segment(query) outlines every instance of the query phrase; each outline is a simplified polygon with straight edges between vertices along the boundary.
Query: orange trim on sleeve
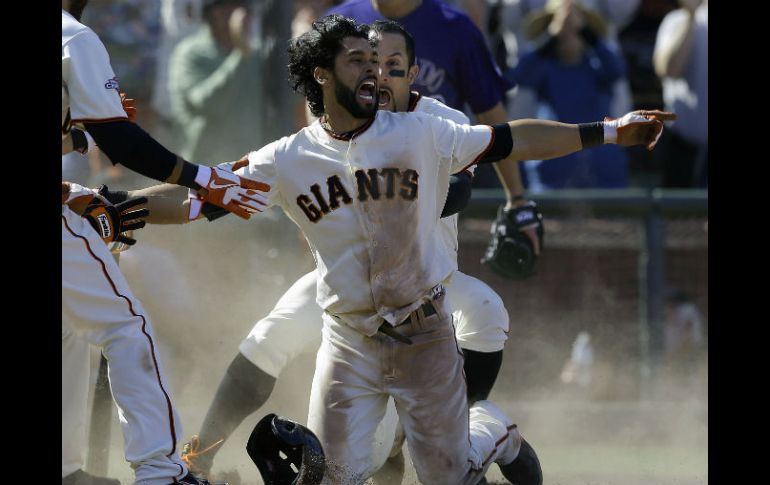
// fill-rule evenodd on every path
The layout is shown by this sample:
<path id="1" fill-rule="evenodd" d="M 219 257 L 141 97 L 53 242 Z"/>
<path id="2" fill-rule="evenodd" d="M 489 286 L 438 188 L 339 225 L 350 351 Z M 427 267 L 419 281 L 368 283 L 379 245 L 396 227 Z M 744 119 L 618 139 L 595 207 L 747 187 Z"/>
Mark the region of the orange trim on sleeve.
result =
<path id="1" fill-rule="evenodd" d="M 101 119 L 93 119 L 89 118 L 72 120 L 71 123 L 104 123 L 116 121 L 124 121 L 122 120 L 128 121 L 128 117 L 124 116 L 122 117 L 117 117 Z"/>

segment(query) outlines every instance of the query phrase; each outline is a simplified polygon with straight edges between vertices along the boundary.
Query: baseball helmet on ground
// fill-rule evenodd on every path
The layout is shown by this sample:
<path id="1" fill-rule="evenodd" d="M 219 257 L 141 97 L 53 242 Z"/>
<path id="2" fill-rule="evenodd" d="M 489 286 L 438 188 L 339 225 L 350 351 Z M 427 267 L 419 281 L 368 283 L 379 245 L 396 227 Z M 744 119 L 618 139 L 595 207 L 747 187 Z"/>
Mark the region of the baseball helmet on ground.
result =
<path id="1" fill-rule="evenodd" d="M 247 452 L 259 470 L 265 485 L 319 485 L 324 475 L 325 463 L 325 456 L 320 442 L 315 434 L 306 427 L 288 419 L 271 413 L 262 418 L 253 429 L 246 446 Z"/>

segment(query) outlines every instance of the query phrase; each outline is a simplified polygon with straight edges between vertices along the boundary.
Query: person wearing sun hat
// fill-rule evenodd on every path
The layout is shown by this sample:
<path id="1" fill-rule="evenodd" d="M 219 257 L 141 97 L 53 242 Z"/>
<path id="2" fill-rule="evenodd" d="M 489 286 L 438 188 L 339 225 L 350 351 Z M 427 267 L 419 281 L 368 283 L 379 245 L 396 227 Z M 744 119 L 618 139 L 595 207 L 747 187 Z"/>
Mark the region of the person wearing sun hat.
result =
<path id="1" fill-rule="evenodd" d="M 625 65 L 621 56 L 610 49 L 604 39 L 608 31 L 607 21 L 598 13 L 573 0 L 549 0 L 543 9 L 529 14 L 524 20 L 524 32 L 527 37 L 537 41 L 538 48 L 523 54 L 518 64 L 511 72 L 511 77 L 519 86 L 530 89 L 536 94 L 538 102 L 549 106 L 556 120 L 571 123 L 581 123 L 610 116 L 613 84 L 625 77 Z M 622 188 L 628 185 L 627 157 L 622 147 L 615 146 L 604 146 L 547 161 L 529 161 L 524 163 L 524 176 L 530 189 L 593 188 Z"/>

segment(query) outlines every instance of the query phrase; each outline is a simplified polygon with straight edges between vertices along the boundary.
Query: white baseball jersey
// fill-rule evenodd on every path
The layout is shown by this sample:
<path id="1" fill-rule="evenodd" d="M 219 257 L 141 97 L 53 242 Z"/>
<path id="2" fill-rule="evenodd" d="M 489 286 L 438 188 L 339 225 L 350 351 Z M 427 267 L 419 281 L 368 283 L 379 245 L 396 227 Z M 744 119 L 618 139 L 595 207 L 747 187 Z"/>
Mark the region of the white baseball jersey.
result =
<path id="1" fill-rule="evenodd" d="M 62 477 L 83 467 L 85 439 L 83 425 L 85 414 L 89 354 L 81 339 L 101 348 L 108 361 L 111 392 L 116 403 L 124 437 L 125 456 L 135 471 L 136 482 L 145 485 L 167 485 L 186 475 L 187 469 L 175 451 L 182 432 L 178 415 L 171 401 L 156 347 L 151 321 L 131 291 L 116 262 L 107 247 L 88 221 L 62 204 L 62 387 L 69 390 L 62 395 Z M 93 31 L 76 21 L 69 13 L 62 11 L 62 132 L 68 131 L 70 124 L 89 120 L 100 121 L 126 118 L 105 48 Z M 90 192 L 74 184 L 70 199 Z"/>
<path id="2" fill-rule="evenodd" d="M 62 9 L 62 123 L 63 131 L 67 131 L 69 125 L 85 121 L 107 121 L 127 118 L 120 99 L 118 82 L 110 64 L 106 49 L 96 34 L 89 28 L 79 22 L 67 12 Z"/>
<path id="3" fill-rule="evenodd" d="M 420 113 L 378 112 L 375 118 L 358 129 L 349 140 L 340 139 L 324 130 L 319 121 L 291 136 L 283 138 L 249 154 L 249 165 L 239 170 L 239 175 L 270 183 L 269 204 L 279 204 L 305 234 L 316 262 L 319 274 L 317 302 L 325 311 L 338 317 L 366 335 L 374 335 L 383 320 L 395 325 L 432 297 L 429 291 L 453 272 L 454 259 L 442 243 L 439 222 L 449 185 L 449 175 L 463 170 L 485 152 L 492 140 L 491 129 L 486 126 L 459 125 L 451 121 Z"/>

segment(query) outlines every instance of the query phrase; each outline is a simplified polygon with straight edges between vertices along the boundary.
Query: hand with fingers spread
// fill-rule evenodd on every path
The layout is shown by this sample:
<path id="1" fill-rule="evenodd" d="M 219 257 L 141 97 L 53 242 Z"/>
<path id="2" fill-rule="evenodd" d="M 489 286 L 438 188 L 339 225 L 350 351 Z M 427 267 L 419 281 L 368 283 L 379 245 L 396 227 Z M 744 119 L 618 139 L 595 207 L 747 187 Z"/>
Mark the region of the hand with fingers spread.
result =
<path id="1" fill-rule="evenodd" d="M 145 227 L 145 218 L 149 215 L 149 211 L 146 207 L 147 197 L 132 198 L 118 204 L 112 204 L 105 197 L 96 194 L 86 208 L 83 214 L 105 243 L 120 242 L 129 245 L 134 245 L 137 241 L 124 233 Z"/>
<path id="2" fill-rule="evenodd" d="M 649 151 L 653 150 L 662 134 L 664 121 L 674 121 L 677 117 L 675 113 L 653 110 L 639 110 L 628 113 L 619 119 L 608 118 L 604 120 L 605 143 L 614 143 L 625 146 L 631 146 L 641 144 L 645 145 Z"/>
<path id="3" fill-rule="evenodd" d="M 210 177 L 208 183 L 200 189 L 190 193 L 190 204 L 189 219 L 194 220 L 199 217 L 203 203 L 207 202 L 227 210 L 245 219 L 249 219 L 255 212 L 261 212 L 267 203 L 267 198 L 259 192 L 267 192 L 271 189 L 268 184 L 241 177 L 234 173 L 229 169 L 218 167 L 210 168 Z"/>

